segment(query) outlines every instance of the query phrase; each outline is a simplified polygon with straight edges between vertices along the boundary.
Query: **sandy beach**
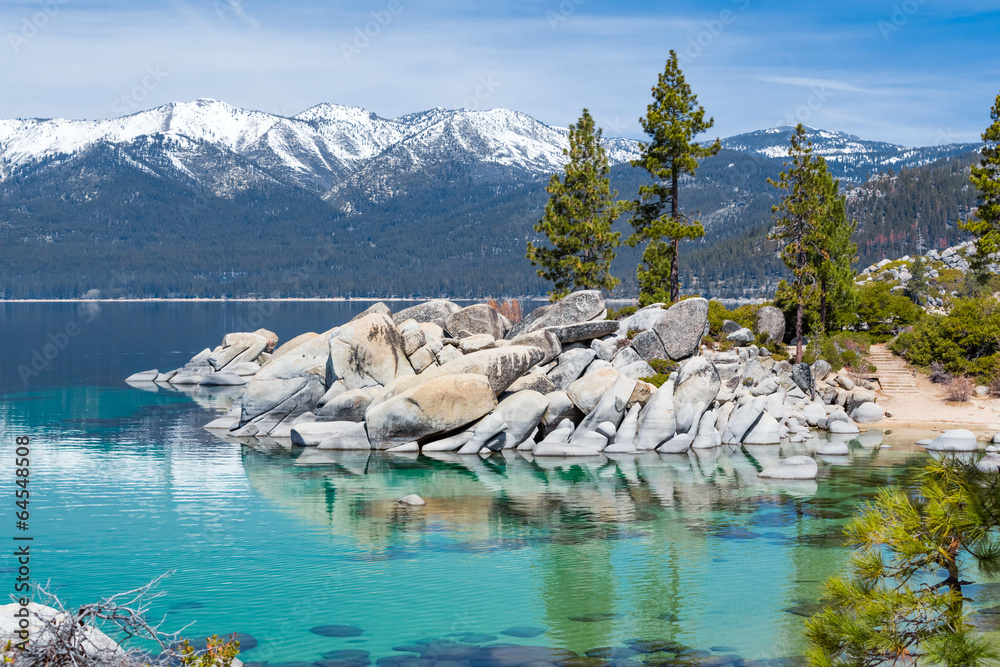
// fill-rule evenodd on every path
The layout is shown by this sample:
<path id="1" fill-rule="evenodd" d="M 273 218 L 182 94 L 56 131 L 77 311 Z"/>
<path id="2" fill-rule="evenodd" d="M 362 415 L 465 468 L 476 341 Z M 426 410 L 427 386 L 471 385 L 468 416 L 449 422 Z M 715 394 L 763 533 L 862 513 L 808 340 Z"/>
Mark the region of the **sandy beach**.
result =
<path id="1" fill-rule="evenodd" d="M 954 428 L 967 428 L 981 437 L 993 435 L 1000 430 L 1000 398 L 971 398 L 966 402 L 955 402 L 947 400 L 947 386 L 930 382 L 926 375 L 908 364 L 901 357 L 893 357 L 892 366 L 897 369 L 904 369 L 909 372 L 915 392 L 909 393 L 900 393 L 884 390 L 876 391 L 878 403 L 892 416 L 869 427 L 901 429 L 910 427 L 935 430 L 946 430 Z"/>

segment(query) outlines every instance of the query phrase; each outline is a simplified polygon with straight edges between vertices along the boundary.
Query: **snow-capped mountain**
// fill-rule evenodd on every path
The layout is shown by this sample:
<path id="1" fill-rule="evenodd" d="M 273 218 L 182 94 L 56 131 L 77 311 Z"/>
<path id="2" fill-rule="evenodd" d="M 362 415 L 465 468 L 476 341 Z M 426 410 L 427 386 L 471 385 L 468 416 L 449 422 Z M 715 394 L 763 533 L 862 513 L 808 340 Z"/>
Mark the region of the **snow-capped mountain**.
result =
<path id="1" fill-rule="evenodd" d="M 167 105 L 120 118 L 86 121 L 43 119 L 0 120 L 0 246 L 8 250 L 0 267 L 0 298 L 75 297 L 95 289 L 108 296 L 231 295 L 307 296 L 541 294 L 548 288 L 524 258 L 526 241 L 539 239 L 533 227 L 545 210 L 548 176 L 563 170 L 568 132 L 515 111 L 499 109 L 480 111 L 433 109 L 389 119 L 357 107 L 321 104 L 292 117 L 236 108 L 213 99 Z M 978 144 L 908 148 L 823 130 L 809 131 L 815 148 L 839 178 L 866 183 L 851 212 L 865 221 L 858 240 L 867 254 L 910 252 L 914 235 L 953 245 L 963 239 L 954 221 L 966 218 L 977 199 L 966 174 Z M 682 208 L 705 223 L 706 236 L 688 246 L 683 281 L 734 296 L 759 296 L 781 276 L 781 267 L 758 233 L 773 224 L 772 209 L 779 193 L 767 182 L 781 171 L 792 128 L 775 128 L 724 139 L 721 154 L 701 162 L 695 177 L 682 181 Z M 631 138 L 606 138 L 613 186 L 624 201 L 636 198 L 648 175 L 626 164 L 638 156 L 639 143 Z M 625 290 L 636 290 L 634 274 L 643 249 L 621 247 L 615 270 Z M 869 179 L 870 175 L 892 168 L 901 173 L 894 179 Z M 900 171 L 943 158 L 940 162 L 905 173 Z"/>
<path id="2" fill-rule="evenodd" d="M 854 181 L 862 181 L 872 174 L 891 169 L 910 168 L 933 162 L 939 159 L 963 154 L 978 149 L 979 144 L 946 144 L 917 148 L 906 147 L 885 142 L 864 140 L 846 133 L 812 128 L 807 128 L 807 139 L 812 143 L 814 154 L 825 158 L 832 172 L 839 177 Z M 721 140 L 723 148 L 767 158 L 784 160 L 788 155 L 791 137 L 795 131 L 795 127 L 783 126 L 734 136 Z"/>
<path id="3" fill-rule="evenodd" d="M 379 201 L 404 193 L 408 176 L 449 173 L 461 164 L 464 174 L 475 179 L 543 178 L 562 169 L 568 130 L 550 126 L 522 113 L 505 109 L 478 110 L 447 110 L 438 108 L 388 119 L 357 107 L 323 103 L 291 117 L 238 108 L 216 100 L 202 99 L 187 103 L 173 103 L 124 117 L 101 120 L 32 119 L 0 120 L 0 183 L 23 173 L 79 161 L 97 149 L 112 149 L 124 167 L 206 188 L 217 196 L 230 197 L 261 184 L 282 184 L 308 190 L 349 210 L 358 203 L 343 198 Z M 954 144 L 924 148 L 908 148 L 883 142 L 866 141 L 844 133 L 810 129 L 809 134 L 817 154 L 825 156 L 836 176 L 857 182 L 888 168 L 912 167 L 977 149 L 975 144 Z M 793 127 L 780 127 L 726 138 L 722 147 L 770 160 L 784 159 Z M 631 138 L 605 138 L 610 164 L 623 164 L 638 157 L 639 143 Z"/>
<path id="4" fill-rule="evenodd" d="M 364 174 L 377 179 L 377 172 L 388 170 L 395 174 L 428 169 L 436 165 L 455 162 L 478 162 L 491 167 L 538 177 L 556 172 L 563 166 L 567 130 L 546 125 L 522 113 L 503 109 L 479 111 L 434 109 L 387 120 L 361 108 L 322 103 L 291 118 L 238 108 L 216 100 L 203 99 L 188 103 L 173 103 L 120 118 L 90 121 L 55 119 L 0 120 L 0 181 L 11 178 L 19 169 L 65 160 L 99 146 L 113 146 L 123 151 L 123 161 L 164 176 L 180 175 L 207 184 L 197 173 L 204 171 L 202 152 L 212 154 L 211 162 L 226 170 L 217 160 L 219 152 L 230 154 L 232 165 L 255 179 L 270 178 L 330 195 Z M 608 142 L 610 163 L 617 164 L 634 158 L 638 142 L 613 138 Z M 216 173 L 211 180 L 231 183 L 228 189 L 211 188 L 218 195 L 227 196 L 241 189 L 230 179 Z"/>

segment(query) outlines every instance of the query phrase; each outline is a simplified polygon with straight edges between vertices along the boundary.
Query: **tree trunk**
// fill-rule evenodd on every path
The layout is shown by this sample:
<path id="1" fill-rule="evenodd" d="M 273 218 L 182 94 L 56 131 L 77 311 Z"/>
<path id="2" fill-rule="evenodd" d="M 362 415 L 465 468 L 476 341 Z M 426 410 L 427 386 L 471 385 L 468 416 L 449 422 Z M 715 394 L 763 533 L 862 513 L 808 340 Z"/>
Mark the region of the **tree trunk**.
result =
<path id="1" fill-rule="evenodd" d="M 804 249 L 804 225 L 800 225 L 797 236 L 798 255 L 797 300 L 796 323 L 796 364 L 802 363 L 802 331 L 804 304 L 804 291 L 803 276 L 806 260 Z"/>
<path id="2" fill-rule="evenodd" d="M 798 300 L 796 315 L 796 364 L 801 363 L 803 354 L 802 343 L 802 332 L 803 310 L 801 295 Z"/>
<path id="3" fill-rule="evenodd" d="M 679 240 L 675 238 L 672 242 L 673 244 L 673 256 L 671 264 L 671 274 L 670 278 L 671 286 L 670 294 L 671 302 L 677 302 L 679 298 L 679 283 L 678 268 L 679 246 Z"/>
<path id="4" fill-rule="evenodd" d="M 671 264 L 670 289 L 670 297 L 672 302 L 676 302 L 679 298 L 679 272 L 678 268 L 679 258 L 679 238 L 673 238 L 673 254 Z M 675 223 L 679 220 L 679 204 L 678 200 L 679 190 L 679 175 L 676 168 L 676 161 L 672 164 L 671 207 L 671 215 Z"/>
<path id="5" fill-rule="evenodd" d="M 821 288 L 820 309 L 820 315 L 821 325 L 825 333 L 827 330 L 827 284 L 825 279 L 822 279 L 820 283 Z"/>

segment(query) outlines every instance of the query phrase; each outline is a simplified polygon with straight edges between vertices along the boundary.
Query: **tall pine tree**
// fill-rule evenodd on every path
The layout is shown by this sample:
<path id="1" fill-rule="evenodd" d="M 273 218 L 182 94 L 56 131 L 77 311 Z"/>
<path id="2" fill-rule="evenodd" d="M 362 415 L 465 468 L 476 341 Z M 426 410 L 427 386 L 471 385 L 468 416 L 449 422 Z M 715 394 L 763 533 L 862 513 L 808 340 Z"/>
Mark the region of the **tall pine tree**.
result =
<path id="1" fill-rule="evenodd" d="M 792 275 L 791 287 L 796 301 L 796 363 L 801 363 L 802 356 L 803 317 L 809 290 L 817 281 L 817 266 L 809 259 L 823 256 L 822 249 L 818 246 L 820 225 L 830 209 L 830 179 L 824 158 L 813 156 L 812 142 L 807 139 L 805 128 L 800 122 L 792 138 L 788 155 L 792 158 L 792 168 L 781 173 L 777 181 L 768 179 L 771 184 L 786 191 L 781 202 L 772 209 L 776 223 L 769 237 L 785 244 L 781 251 L 781 258 Z"/>
<path id="2" fill-rule="evenodd" d="M 839 193 L 839 182 L 824 170 L 818 185 L 827 206 L 825 213 L 819 220 L 810 241 L 809 262 L 813 266 L 820 295 L 820 321 L 824 330 L 839 329 L 848 323 L 848 315 L 852 309 L 854 291 L 852 287 L 854 276 L 852 265 L 857 259 L 857 245 L 851 240 L 857 225 L 857 220 L 848 221 L 846 214 L 846 196 Z"/>
<path id="3" fill-rule="evenodd" d="M 577 123 L 569 126 L 569 148 L 562 151 L 568 158 L 564 177 L 554 173 L 546 190 L 550 195 L 543 218 L 534 226 L 535 231 L 546 234 L 552 248 L 537 246 L 529 241 L 527 245 L 527 257 L 533 265 L 541 266 L 537 275 L 553 282 L 550 299 L 555 301 L 576 289 L 613 289 L 620 281 L 609 274 L 616 248 L 621 244 L 619 232 L 612 232 L 612 224 L 628 207 L 627 202 L 617 202 L 617 192 L 610 189 L 608 158 L 601 142 L 603 131 L 596 127 L 588 110 L 584 109 Z"/>
<path id="4" fill-rule="evenodd" d="M 690 221 L 682 214 L 679 204 L 680 177 L 685 174 L 694 175 L 700 159 L 714 155 L 721 149 L 719 139 L 707 146 L 694 142 L 695 137 L 713 127 L 714 119 L 705 120 L 705 111 L 698 103 L 679 67 L 677 53 L 672 49 L 665 68 L 652 90 L 653 102 L 647 106 L 647 114 L 639 120 L 650 141 L 640 144 L 641 154 L 631 165 L 647 169 L 654 182 L 640 187 L 638 200 L 634 201 L 631 223 L 635 231 L 627 241 L 633 247 L 644 241 L 648 242 L 638 272 L 640 288 L 640 303 L 644 305 L 658 301 L 676 301 L 679 297 L 679 240 L 697 238 L 705 235 L 700 221 Z"/>
<path id="5" fill-rule="evenodd" d="M 989 261 L 988 255 L 1000 251 L 1000 94 L 998 94 L 991 110 L 992 123 L 981 136 L 985 144 L 982 150 L 981 165 L 972 167 L 970 182 L 980 190 L 981 201 L 975 218 L 962 224 L 962 228 L 977 235 L 975 266 L 979 274 Z"/>

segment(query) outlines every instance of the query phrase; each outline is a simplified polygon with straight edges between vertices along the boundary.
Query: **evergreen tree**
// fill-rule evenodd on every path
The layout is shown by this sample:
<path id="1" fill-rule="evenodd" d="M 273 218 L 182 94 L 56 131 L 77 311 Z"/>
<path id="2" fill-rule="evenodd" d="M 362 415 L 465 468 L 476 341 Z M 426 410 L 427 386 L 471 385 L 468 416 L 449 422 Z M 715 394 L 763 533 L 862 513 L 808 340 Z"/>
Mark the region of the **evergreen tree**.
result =
<path id="1" fill-rule="evenodd" d="M 792 274 L 791 288 L 796 302 L 795 334 L 796 340 L 796 363 L 801 363 L 802 356 L 803 317 L 809 290 L 816 282 L 817 276 L 816 266 L 809 258 L 823 256 L 823 250 L 816 245 L 820 241 L 819 230 L 824 218 L 830 210 L 829 193 L 829 176 L 824 158 L 812 156 L 812 143 L 807 140 L 804 126 L 800 123 L 791 139 L 789 154 L 793 161 L 791 170 L 781 172 L 777 181 L 769 179 L 770 184 L 787 191 L 780 204 L 773 206 L 772 210 L 776 224 L 768 238 L 785 243 L 781 251 L 781 258 Z"/>
<path id="2" fill-rule="evenodd" d="M 993 533 L 1000 518 L 997 475 L 980 473 L 973 465 L 960 464 L 952 457 L 930 464 L 920 475 L 918 487 L 907 491 L 899 488 L 883 489 L 873 501 L 865 504 L 845 530 L 850 545 L 854 547 L 848 577 L 834 577 L 825 584 L 826 608 L 807 622 L 808 660 L 813 667 L 895 667 L 925 665 L 979 667 L 999 657 L 994 647 L 974 634 L 964 609 L 967 566 L 973 561 L 983 575 L 993 576 L 1000 572 L 1000 546 Z"/>
<path id="3" fill-rule="evenodd" d="M 905 291 L 905 295 L 912 300 L 915 304 L 920 305 L 926 300 L 926 293 L 928 289 L 928 282 L 926 265 L 922 256 L 917 256 L 911 264 L 910 269 L 911 277 L 907 284 Z"/>
<path id="4" fill-rule="evenodd" d="M 608 158 L 601 142 L 603 131 L 596 127 L 588 110 L 584 109 L 579 121 L 569 127 L 569 148 L 562 150 L 568 159 L 563 180 L 558 173 L 553 175 L 546 190 L 551 196 L 546 206 L 544 216 L 534 227 L 535 231 L 546 234 L 552 248 L 536 246 L 530 240 L 527 245 L 527 257 L 533 265 L 541 266 L 538 275 L 554 283 L 549 297 L 553 302 L 578 288 L 612 290 L 620 281 L 608 273 L 617 248 L 620 244 L 620 232 L 611 232 L 612 224 L 628 207 L 627 202 L 616 201 L 618 192 L 610 189 Z"/>
<path id="5" fill-rule="evenodd" d="M 857 257 L 857 245 L 851 240 L 857 225 L 857 220 L 848 221 L 846 215 L 846 196 L 839 194 L 839 182 L 828 173 L 824 171 L 821 184 L 828 207 L 814 231 L 810 246 L 809 260 L 814 269 L 820 294 L 820 307 L 819 311 L 821 326 L 826 331 L 839 330 L 848 322 L 853 302 L 853 280 L 855 276 L 852 266 Z"/>
<path id="6" fill-rule="evenodd" d="M 983 273 L 983 267 L 989 263 L 988 255 L 1000 251 L 1000 94 L 998 94 L 991 110 L 992 123 L 981 136 L 984 142 L 980 165 L 971 167 L 970 182 L 978 188 L 981 198 L 975 219 L 964 222 L 962 228 L 976 235 L 976 256 L 973 265 L 979 275 Z"/>
<path id="7" fill-rule="evenodd" d="M 640 303 L 651 303 L 657 300 L 676 301 L 679 297 L 679 243 L 681 239 L 691 239 L 704 236 L 704 229 L 699 221 L 689 221 L 681 212 L 679 204 L 680 177 L 685 174 L 695 175 L 699 159 L 717 154 L 721 147 L 719 139 L 707 146 L 695 142 L 694 137 L 714 127 L 714 119 L 705 120 L 705 111 L 698 103 L 679 67 L 677 53 L 672 49 L 665 68 L 652 90 L 653 102 L 648 105 L 646 115 L 639 120 L 650 141 L 640 144 L 641 157 L 631 163 L 633 167 L 642 167 L 650 173 L 654 183 L 640 186 L 638 199 L 634 202 L 631 223 L 635 230 L 627 242 L 633 247 L 646 240 L 647 244 L 638 273 L 640 288 Z"/>

